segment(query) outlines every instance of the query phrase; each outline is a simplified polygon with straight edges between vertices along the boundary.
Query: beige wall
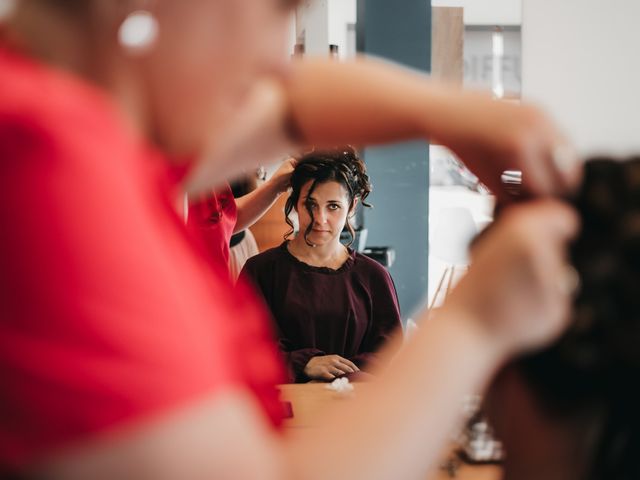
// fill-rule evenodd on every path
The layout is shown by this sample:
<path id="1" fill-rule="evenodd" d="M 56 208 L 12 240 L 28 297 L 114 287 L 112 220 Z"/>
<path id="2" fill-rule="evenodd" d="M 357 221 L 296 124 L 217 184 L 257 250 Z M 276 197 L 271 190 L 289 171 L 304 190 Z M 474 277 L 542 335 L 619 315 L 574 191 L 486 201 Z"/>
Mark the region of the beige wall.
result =
<path id="1" fill-rule="evenodd" d="M 522 17 L 522 0 L 432 0 L 432 6 L 460 7 L 464 7 L 464 22 L 468 25 L 520 25 Z"/>

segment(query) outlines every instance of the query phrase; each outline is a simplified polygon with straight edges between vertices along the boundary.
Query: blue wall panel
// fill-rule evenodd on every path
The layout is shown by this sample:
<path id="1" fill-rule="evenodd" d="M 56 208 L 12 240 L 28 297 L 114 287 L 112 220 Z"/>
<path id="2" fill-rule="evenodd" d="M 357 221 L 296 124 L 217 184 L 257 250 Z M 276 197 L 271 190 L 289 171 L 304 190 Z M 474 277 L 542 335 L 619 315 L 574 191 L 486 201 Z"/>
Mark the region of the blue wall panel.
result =
<path id="1" fill-rule="evenodd" d="M 365 224 L 369 231 L 367 245 L 372 246 L 392 246 L 396 252 L 396 261 L 390 270 L 396 284 L 404 320 L 426 301 L 428 274 L 428 221 L 429 155 L 427 142 L 413 142 L 366 149 L 364 155 L 374 187 L 370 200 L 375 209 L 367 209 L 365 213 Z M 361 52 L 391 60 L 429 73 L 431 64 L 431 6 L 429 0 L 358 0 L 358 48 Z"/>

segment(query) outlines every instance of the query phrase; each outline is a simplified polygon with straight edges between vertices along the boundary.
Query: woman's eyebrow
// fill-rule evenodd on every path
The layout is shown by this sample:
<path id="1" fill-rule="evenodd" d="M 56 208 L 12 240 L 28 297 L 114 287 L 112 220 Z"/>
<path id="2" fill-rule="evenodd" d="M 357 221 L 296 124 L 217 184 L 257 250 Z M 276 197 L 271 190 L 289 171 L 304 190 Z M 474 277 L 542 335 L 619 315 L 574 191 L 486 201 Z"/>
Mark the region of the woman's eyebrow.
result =
<path id="1" fill-rule="evenodd" d="M 331 200 L 327 200 L 324 202 L 328 204 L 330 203 L 334 203 L 338 204 L 343 205 L 343 202 L 341 200 L 337 200 L 329 199 Z M 312 201 L 318 203 L 318 201 L 315 197 L 311 196 L 305 196 L 304 199 L 306 201 Z"/>

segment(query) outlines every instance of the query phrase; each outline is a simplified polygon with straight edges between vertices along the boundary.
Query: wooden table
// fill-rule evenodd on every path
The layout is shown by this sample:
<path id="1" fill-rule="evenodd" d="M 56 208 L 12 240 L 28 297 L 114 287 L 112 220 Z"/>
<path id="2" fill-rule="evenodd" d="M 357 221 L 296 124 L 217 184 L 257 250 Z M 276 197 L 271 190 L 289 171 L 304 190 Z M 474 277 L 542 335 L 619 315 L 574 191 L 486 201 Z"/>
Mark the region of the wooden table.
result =
<path id="1" fill-rule="evenodd" d="M 308 383 L 306 384 L 288 384 L 279 386 L 282 400 L 290 402 L 292 407 L 293 417 L 284 421 L 284 428 L 292 432 L 308 430 L 318 426 L 319 414 L 328 407 L 334 406 L 342 402 L 347 402 L 363 392 L 367 392 L 368 384 L 364 383 L 354 383 L 355 391 L 349 394 L 340 394 L 326 388 L 326 383 Z M 501 468 L 494 466 L 475 466 L 463 465 L 457 471 L 455 477 L 450 477 L 447 472 L 439 470 L 429 477 L 429 480 L 446 480 L 452 478 L 460 480 L 500 480 L 502 476 Z"/>

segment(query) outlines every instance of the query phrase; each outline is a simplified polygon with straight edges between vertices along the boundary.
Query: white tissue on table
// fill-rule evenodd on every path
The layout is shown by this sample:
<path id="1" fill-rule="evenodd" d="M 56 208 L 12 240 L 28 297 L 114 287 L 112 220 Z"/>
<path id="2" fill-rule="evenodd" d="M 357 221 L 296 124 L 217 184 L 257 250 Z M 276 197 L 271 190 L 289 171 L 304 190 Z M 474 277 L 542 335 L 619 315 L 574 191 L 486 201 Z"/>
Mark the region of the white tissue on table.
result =
<path id="1" fill-rule="evenodd" d="M 334 380 L 329 384 L 325 387 L 331 390 L 342 393 L 346 392 L 350 392 L 354 390 L 354 388 L 347 377 L 342 377 Z"/>

